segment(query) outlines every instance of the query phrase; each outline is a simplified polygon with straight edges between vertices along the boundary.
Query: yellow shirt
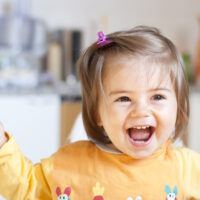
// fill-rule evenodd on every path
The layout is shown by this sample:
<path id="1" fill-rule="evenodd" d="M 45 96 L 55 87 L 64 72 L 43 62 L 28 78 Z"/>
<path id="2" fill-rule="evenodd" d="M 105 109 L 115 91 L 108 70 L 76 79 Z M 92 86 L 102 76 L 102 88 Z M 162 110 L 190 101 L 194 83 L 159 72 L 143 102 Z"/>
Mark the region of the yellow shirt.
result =
<path id="1" fill-rule="evenodd" d="M 10 138 L 8 142 L 0 149 L 0 194 L 8 200 L 55 200 L 59 199 L 72 200 L 166 200 L 179 200 L 200 199 L 200 155 L 188 149 L 174 146 L 168 142 L 159 149 L 151 156 L 145 159 L 134 159 L 128 155 L 106 152 L 102 150 L 94 144 L 88 141 L 77 142 L 61 148 L 53 155 L 49 158 L 42 160 L 40 164 L 34 165 L 24 157 L 14 139 Z"/>

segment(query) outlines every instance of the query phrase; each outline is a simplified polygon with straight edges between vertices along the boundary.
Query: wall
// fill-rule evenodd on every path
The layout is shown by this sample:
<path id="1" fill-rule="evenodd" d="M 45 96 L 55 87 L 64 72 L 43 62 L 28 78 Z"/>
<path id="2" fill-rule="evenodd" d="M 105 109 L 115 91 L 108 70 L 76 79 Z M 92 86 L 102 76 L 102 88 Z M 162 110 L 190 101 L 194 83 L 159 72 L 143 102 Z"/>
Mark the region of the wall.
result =
<path id="1" fill-rule="evenodd" d="M 103 0 L 99 1 L 95 0 L 24 0 L 27 1 L 31 1 L 31 13 L 34 17 L 39 18 L 45 21 L 49 29 L 62 28 L 75 28 L 83 30 L 84 36 L 83 47 L 85 47 L 96 39 L 96 35 L 97 31 L 102 29 L 106 32 L 112 32 L 117 30 L 130 28 L 141 24 L 145 25 L 156 26 L 175 43 L 181 52 L 186 52 L 192 55 L 192 58 L 194 58 L 198 33 L 198 26 L 196 18 L 200 13 L 200 0 L 190 0 L 192 1 L 184 0 Z M 0 0 L 0 7 L 5 2 L 16 2 L 21 0 Z M 0 9 L 0 14 L 2 14 L 2 9 Z"/>
<path id="2" fill-rule="evenodd" d="M 200 0 L 190 0 L 192 1 L 184 0 L 100 0 L 102 1 L 93 0 L 32 0 L 32 14 L 36 17 L 40 18 L 46 21 L 50 29 L 54 29 L 59 27 L 74 28 L 81 28 L 84 32 L 84 47 L 86 46 L 96 39 L 96 33 L 103 28 L 106 29 L 106 32 L 111 32 L 132 27 L 143 24 L 157 27 L 175 43 L 181 52 L 189 52 L 194 57 L 198 32 L 198 26 L 196 18 L 200 13 Z"/>

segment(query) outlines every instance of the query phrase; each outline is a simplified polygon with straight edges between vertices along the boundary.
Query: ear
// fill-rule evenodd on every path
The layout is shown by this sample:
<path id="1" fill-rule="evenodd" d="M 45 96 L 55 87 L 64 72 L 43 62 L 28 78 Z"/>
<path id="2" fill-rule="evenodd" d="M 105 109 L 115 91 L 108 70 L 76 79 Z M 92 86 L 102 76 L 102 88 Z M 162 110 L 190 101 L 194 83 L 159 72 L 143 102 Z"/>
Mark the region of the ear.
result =
<path id="1" fill-rule="evenodd" d="M 173 192 L 176 196 L 178 193 L 177 185 L 176 187 L 175 185 Z"/>
<path id="2" fill-rule="evenodd" d="M 103 124 L 101 120 L 100 114 L 98 110 L 99 109 L 97 109 L 94 114 L 94 116 L 97 126 L 102 126 Z"/>
<path id="3" fill-rule="evenodd" d="M 169 186 L 167 184 L 165 187 L 165 191 L 167 194 L 171 193 L 171 190 Z"/>
<path id="4" fill-rule="evenodd" d="M 65 187 L 64 194 L 67 194 L 69 196 L 71 192 L 71 188 L 69 187 L 67 187 L 66 189 Z"/>
<path id="5" fill-rule="evenodd" d="M 97 113 L 95 116 L 97 125 L 100 126 L 104 125 L 103 124 L 101 120 L 101 118 L 99 114 Z"/>
<path id="6" fill-rule="evenodd" d="M 57 196 L 60 196 L 61 194 L 61 189 L 58 187 L 57 186 L 56 191 Z"/>
<path id="7" fill-rule="evenodd" d="M 98 119 L 97 124 L 98 126 L 102 126 L 103 125 L 101 121 L 99 120 Z"/>

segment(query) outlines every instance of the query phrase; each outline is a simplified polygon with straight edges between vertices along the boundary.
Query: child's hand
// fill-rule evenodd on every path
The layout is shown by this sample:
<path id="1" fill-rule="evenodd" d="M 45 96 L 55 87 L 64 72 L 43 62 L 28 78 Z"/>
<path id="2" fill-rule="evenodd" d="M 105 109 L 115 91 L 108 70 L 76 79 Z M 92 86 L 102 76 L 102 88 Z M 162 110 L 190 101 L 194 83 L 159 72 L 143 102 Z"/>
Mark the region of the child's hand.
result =
<path id="1" fill-rule="evenodd" d="M 0 122 L 0 149 L 7 140 L 6 136 L 5 135 L 3 126 Z"/>

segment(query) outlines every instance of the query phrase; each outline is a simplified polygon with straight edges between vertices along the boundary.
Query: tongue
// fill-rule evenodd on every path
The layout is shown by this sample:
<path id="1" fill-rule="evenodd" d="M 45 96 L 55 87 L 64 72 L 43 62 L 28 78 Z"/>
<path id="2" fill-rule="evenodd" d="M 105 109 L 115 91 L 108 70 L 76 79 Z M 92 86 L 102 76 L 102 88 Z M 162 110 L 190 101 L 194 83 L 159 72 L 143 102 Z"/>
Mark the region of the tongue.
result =
<path id="1" fill-rule="evenodd" d="M 148 140 L 150 136 L 150 132 L 149 129 L 135 129 L 131 128 L 133 129 L 129 129 L 129 134 L 132 139 L 138 141 L 143 141 Z"/>

